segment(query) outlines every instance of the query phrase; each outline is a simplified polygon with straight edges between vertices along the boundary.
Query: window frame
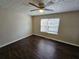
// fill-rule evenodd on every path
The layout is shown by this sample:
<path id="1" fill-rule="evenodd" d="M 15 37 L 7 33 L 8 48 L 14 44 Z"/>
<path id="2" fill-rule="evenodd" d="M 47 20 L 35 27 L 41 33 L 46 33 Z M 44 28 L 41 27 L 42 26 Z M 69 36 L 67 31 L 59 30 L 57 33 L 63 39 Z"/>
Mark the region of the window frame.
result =
<path id="1" fill-rule="evenodd" d="M 45 19 L 49 20 L 54 19 L 58 19 L 58 24 L 57 28 L 58 26 L 57 32 L 53 32 L 52 30 L 52 32 L 48 31 L 47 32 L 45 31 L 41 31 L 41 25 L 42 27 L 41 22 L 40 20 L 40 32 L 44 33 L 55 34 L 53 35 L 58 35 L 59 33 L 60 22 L 60 18 L 42 18 Z M 49 27 L 48 25 L 47 27 Z M 42 19 L 41 18 L 41 20 L 42 20 Z"/>

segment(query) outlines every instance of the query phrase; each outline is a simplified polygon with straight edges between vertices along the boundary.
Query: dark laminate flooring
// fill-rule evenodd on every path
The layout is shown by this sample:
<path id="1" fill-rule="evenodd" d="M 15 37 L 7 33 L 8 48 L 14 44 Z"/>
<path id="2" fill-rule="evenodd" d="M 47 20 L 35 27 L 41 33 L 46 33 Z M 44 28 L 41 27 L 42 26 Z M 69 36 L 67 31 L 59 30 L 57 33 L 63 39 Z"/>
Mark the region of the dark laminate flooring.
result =
<path id="1" fill-rule="evenodd" d="M 51 40 L 41 37 L 33 35 L 31 36 L 26 38 L 11 44 L 2 48 L 0 48 L 0 59 L 79 59 L 79 48 L 77 47 L 76 47 L 62 43 L 61 43 Z"/>

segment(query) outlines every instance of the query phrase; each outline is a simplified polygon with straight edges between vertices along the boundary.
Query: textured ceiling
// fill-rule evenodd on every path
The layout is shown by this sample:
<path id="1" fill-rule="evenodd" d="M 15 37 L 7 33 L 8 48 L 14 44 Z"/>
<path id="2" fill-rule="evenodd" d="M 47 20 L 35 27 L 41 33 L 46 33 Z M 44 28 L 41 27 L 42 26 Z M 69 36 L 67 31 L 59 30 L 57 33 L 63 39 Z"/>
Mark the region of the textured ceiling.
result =
<path id="1" fill-rule="evenodd" d="M 18 11 L 22 11 L 26 13 L 26 14 L 33 15 L 42 15 L 40 14 L 42 13 L 38 12 L 38 11 L 31 12 L 29 11 L 35 9 L 36 9 L 36 8 L 28 4 L 28 2 L 31 2 L 29 1 L 36 3 L 38 3 L 37 0 L 0 0 L 0 9 L 11 10 Z M 55 1 L 55 3 L 50 5 L 50 6 L 45 7 L 47 8 L 55 10 L 51 12 L 47 11 L 45 11 L 45 12 L 41 14 L 49 14 L 56 13 L 64 12 L 71 11 L 78 11 L 79 9 L 79 0 L 53 0 L 51 1 Z M 45 3 L 45 4 L 49 1 L 51 0 L 41 0 Z"/>

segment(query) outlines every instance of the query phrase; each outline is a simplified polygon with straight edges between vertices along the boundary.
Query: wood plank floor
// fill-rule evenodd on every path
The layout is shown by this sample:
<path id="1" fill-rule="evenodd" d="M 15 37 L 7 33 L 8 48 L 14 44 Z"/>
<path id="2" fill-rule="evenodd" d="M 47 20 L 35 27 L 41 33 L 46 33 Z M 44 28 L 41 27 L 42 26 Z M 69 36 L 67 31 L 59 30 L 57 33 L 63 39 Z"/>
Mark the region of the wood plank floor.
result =
<path id="1" fill-rule="evenodd" d="M 9 45 L 2 48 L 0 48 L 0 59 L 79 59 L 79 48 L 77 47 L 76 47 L 62 43 L 61 43 L 51 40 L 41 37 L 33 35 L 29 37 L 21 40 Z"/>

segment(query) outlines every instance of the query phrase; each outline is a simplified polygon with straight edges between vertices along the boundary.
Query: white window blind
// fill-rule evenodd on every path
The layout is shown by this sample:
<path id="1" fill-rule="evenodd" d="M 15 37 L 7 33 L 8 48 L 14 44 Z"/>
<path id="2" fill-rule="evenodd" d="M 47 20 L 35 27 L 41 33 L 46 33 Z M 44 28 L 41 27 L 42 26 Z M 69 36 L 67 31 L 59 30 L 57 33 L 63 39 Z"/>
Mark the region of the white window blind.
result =
<path id="1" fill-rule="evenodd" d="M 58 34 L 58 31 L 60 19 L 58 18 L 54 18 L 52 19 L 41 19 L 41 32 L 45 32 L 53 34 Z"/>

